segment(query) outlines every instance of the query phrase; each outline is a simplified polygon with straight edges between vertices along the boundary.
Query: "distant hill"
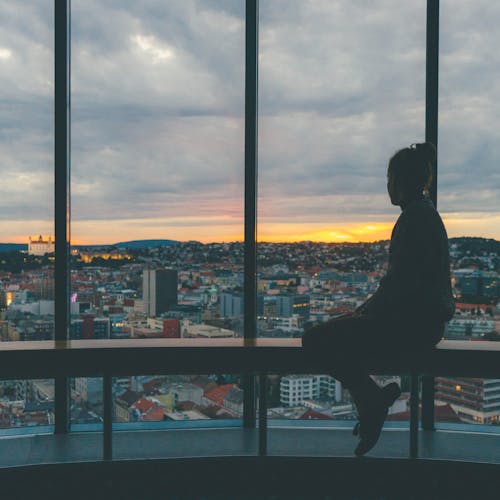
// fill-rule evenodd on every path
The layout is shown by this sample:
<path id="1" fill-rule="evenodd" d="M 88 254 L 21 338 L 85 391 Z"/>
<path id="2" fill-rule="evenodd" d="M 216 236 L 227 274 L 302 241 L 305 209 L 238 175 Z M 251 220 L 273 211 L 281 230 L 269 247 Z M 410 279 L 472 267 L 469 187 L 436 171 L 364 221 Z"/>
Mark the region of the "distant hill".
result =
<path id="1" fill-rule="evenodd" d="M 28 247 L 28 245 L 26 244 L 10 243 L 0 243 L 0 253 L 4 252 L 23 251 L 27 251 Z"/>
<path id="2" fill-rule="evenodd" d="M 179 244 L 180 241 L 163 239 L 157 240 L 135 240 L 124 242 L 119 242 L 109 246 L 120 248 L 139 249 L 151 248 L 163 246 L 171 246 Z"/>
<path id="3" fill-rule="evenodd" d="M 500 241 L 493 239 L 484 238 L 480 237 L 458 237 L 454 238 L 449 239 L 450 244 L 455 244 L 463 253 L 468 251 L 473 255 L 477 255 L 483 253 L 495 253 L 500 254 Z"/>
<path id="4" fill-rule="evenodd" d="M 153 248 L 163 246 L 172 246 L 182 244 L 191 243 L 193 242 L 181 242 L 176 240 L 160 239 L 150 239 L 146 240 L 134 240 L 110 244 L 88 245 L 73 245 L 72 248 L 87 249 L 101 249 L 113 247 L 123 249 L 142 249 Z M 473 254 L 484 252 L 500 253 L 500 241 L 493 239 L 478 237 L 456 237 L 450 239 L 450 244 L 455 244 L 463 251 L 469 251 Z M 0 252 L 27 251 L 29 245 L 18 243 L 0 243 Z M 371 243 L 363 243 L 363 245 L 368 245 L 385 243 L 389 240 L 383 240 Z M 340 245 L 350 245 L 355 247 L 358 243 L 343 243 Z"/>
<path id="5" fill-rule="evenodd" d="M 115 248 L 122 249 L 142 249 L 153 248 L 163 246 L 171 246 L 176 245 L 180 243 L 179 241 L 171 240 L 165 240 L 134 240 L 125 242 L 121 242 L 109 244 L 87 245 L 72 245 L 72 248 L 83 249 L 90 249 L 94 250 Z"/>

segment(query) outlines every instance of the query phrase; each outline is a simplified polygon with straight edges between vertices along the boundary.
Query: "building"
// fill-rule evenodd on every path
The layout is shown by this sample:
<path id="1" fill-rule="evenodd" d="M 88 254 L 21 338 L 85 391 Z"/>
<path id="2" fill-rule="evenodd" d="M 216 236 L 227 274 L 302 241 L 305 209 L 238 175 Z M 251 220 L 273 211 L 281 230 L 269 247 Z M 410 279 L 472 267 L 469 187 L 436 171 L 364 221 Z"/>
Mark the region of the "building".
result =
<path id="1" fill-rule="evenodd" d="M 109 314 L 110 330 L 110 338 L 116 338 L 114 339 L 125 338 L 131 338 L 131 331 L 130 326 L 126 324 L 125 320 L 126 316 L 124 313 L 115 313 L 113 314 Z"/>
<path id="2" fill-rule="evenodd" d="M 42 276 L 34 281 L 34 294 L 35 298 L 39 300 L 54 301 L 55 297 L 55 280 L 52 276 L 46 277 Z"/>
<path id="3" fill-rule="evenodd" d="M 143 303 L 144 311 L 147 315 L 153 317 L 158 316 L 168 311 L 170 307 L 177 304 L 177 289 L 178 275 L 176 270 L 170 269 L 145 269 L 143 273 Z"/>
<path id="4" fill-rule="evenodd" d="M 102 379 L 97 377 L 75 377 L 75 389 L 81 399 L 85 402 L 91 405 L 97 405 L 102 404 L 102 392 L 103 390 Z"/>
<path id="5" fill-rule="evenodd" d="M 342 392 L 340 383 L 330 375 L 289 375 L 281 378 L 280 385 L 280 401 L 282 405 L 290 407 L 304 405 L 305 401 L 316 400 L 322 398 L 335 399 L 341 397 Z"/>
<path id="6" fill-rule="evenodd" d="M 197 385 L 187 382 L 179 382 L 169 386 L 168 389 L 167 395 L 169 395 L 172 399 L 174 406 L 179 402 L 184 401 L 190 401 L 198 405 L 202 405 L 203 395 L 203 389 Z"/>
<path id="7" fill-rule="evenodd" d="M 310 295 L 286 294 L 276 296 L 276 315 L 279 317 L 290 317 L 296 314 L 305 320 L 309 319 L 310 311 Z"/>
<path id="8" fill-rule="evenodd" d="M 79 340 L 83 338 L 83 330 L 84 320 L 79 318 L 73 318 L 71 319 L 70 328 L 70 339 L 75 340 Z"/>
<path id="9" fill-rule="evenodd" d="M 163 316 L 170 318 L 178 319 L 179 320 L 186 319 L 195 323 L 199 323 L 201 320 L 201 305 L 185 304 L 177 304 L 170 307 L 169 311 Z"/>
<path id="10" fill-rule="evenodd" d="M 224 292 L 220 294 L 220 313 L 222 317 L 228 318 L 235 317 L 239 317 L 243 315 L 244 309 L 244 301 L 242 293 L 234 292 Z"/>
<path id="11" fill-rule="evenodd" d="M 163 322 L 163 337 L 166 338 L 180 338 L 180 327 L 179 320 L 175 319 L 164 319 Z"/>
<path id="12" fill-rule="evenodd" d="M 300 317 L 296 314 L 292 315 L 294 316 L 288 317 L 278 317 L 273 319 L 274 327 L 288 333 L 297 332 L 301 332 Z"/>
<path id="13" fill-rule="evenodd" d="M 436 380 L 436 390 L 435 399 L 441 402 L 450 404 L 453 409 L 461 420 L 468 423 L 492 424 L 496 424 L 500 423 L 500 379 L 462 378 L 454 378 L 438 377 Z"/>
<path id="14" fill-rule="evenodd" d="M 193 324 L 188 320 L 181 320 L 181 337 L 184 338 L 230 338 L 235 336 L 234 331 L 210 325 L 204 324 Z"/>
<path id="15" fill-rule="evenodd" d="M 41 235 L 39 235 L 38 238 L 29 237 L 28 250 L 28 254 L 33 255 L 42 256 L 48 253 L 55 253 L 55 241 L 50 235 L 46 239 Z"/>
<path id="16" fill-rule="evenodd" d="M 454 317 L 447 323 L 444 336 L 448 339 L 454 339 L 461 340 L 459 339 L 479 338 L 484 335 L 495 331 L 495 322 L 491 319 L 483 317 L 474 317 L 470 316 L 468 317 Z"/>
<path id="17" fill-rule="evenodd" d="M 38 319 L 37 320 L 29 321 L 24 327 L 19 329 L 20 335 L 18 340 L 25 341 L 48 340 L 52 340 L 54 337 L 54 320 Z"/>
<path id="18" fill-rule="evenodd" d="M 500 297 L 500 278 L 496 272 L 473 269 L 462 269 L 454 271 L 454 276 L 457 284 L 460 289 L 462 297 L 463 296 Z"/>
<path id="19" fill-rule="evenodd" d="M 93 318 L 92 326 L 93 330 L 93 334 L 91 338 L 98 339 L 106 339 L 110 338 L 111 327 L 109 318 L 101 317 Z"/>

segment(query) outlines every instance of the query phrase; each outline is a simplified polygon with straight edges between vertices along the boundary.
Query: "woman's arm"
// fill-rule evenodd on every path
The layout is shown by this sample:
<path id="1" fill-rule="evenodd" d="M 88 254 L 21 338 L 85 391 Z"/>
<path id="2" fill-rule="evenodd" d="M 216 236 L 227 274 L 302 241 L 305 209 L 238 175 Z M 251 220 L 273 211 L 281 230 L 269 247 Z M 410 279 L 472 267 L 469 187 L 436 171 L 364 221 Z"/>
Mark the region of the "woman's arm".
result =
<path id="1" fill-rule="evenodd" d="M 401 308 L 406 308 L 419 298 L 419 294 L 424 293 L 423 288 L 426 261 L 428 260 L 428 238 L 425 234 L 425 226 L 422 220 L 412 214 L 402 213 L 394 228 L 391 239 L 388 270 L 380 282 L 379 286 L 374 295 L 358 308 L 355 312 L 366 314 L 381 315 L 398 313 Z"/>

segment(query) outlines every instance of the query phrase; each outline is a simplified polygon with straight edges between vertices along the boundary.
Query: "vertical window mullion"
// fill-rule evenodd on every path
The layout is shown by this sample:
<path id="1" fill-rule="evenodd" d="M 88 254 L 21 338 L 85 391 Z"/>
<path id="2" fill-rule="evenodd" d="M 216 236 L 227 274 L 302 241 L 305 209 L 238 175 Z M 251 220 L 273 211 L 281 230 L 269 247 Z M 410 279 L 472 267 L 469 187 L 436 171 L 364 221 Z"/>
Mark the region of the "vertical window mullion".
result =
<path id="1" fill-rule="evenodd" d="M 438 148 L 438 81 L 439 59 L 439 0 L 428 0 L 427 5 L 426 50 L 426 112 L 425 135 L 426 141 L 431 142 Z M 434 377 L 422 377 L 422 428 L 425 430 L 434 430 Z M 437 160 L 433 167 L 433 179 L 430 191 L 431 198 L 437 209 Z"/>
<path id="2" fill-rule="evenodd" d="M 55 0 L 54 4 L 55 20 L 55 43 L 54 47 L 55 67 L 55 103 L 54 126 L 55 135 L 54 142 L 55 184 L 55 341 L 64 341 L 68 339 L 69 323 L 70 319 L 69 300 L 70 275 L 69 271 L 70 219 L 70 0 Z M 67 377 L 58 377 L 55 381 L 55 433 L 67 433 L 69 426 L 69 381 Z"/>
<path id="3" fill-rule="evenodd" d="M 246 340 L 256 338 L 257 321 L 256 298 L 257 283 L 256 278 L 256 215 L 257 193 L 257 114 L 258 92 L 258 0 L 246 0 L 246 6 L 245 29 L 246 33 L 245 64 L 245 186 L 244 241 L 244 336 Z M 253 376 L 244 375 L 244 427 L 249 428 L 255 427 L 255 380 Z"/>

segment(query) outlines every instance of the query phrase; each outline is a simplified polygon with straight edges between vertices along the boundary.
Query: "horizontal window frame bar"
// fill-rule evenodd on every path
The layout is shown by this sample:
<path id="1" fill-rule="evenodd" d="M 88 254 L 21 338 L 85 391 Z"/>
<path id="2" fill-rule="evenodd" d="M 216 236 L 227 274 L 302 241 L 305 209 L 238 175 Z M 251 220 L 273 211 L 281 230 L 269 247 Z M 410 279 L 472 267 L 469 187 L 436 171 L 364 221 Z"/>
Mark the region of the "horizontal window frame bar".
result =
<path id="1" fill-rule="evenodd" d="M 65 377 L 127 376 L 151 374 L 225 373 L 258 374 L 265 372 L 276 374 L 281 373 L 327 373 L 331 367 L 327 362 L 312 361 L 303 350 L 299 339 L 260 339 L 239 339 L 210 340 L 197 343 L 197 339 L 168 339 L 106 340 L 56 342 L 50 341 L 0 343 L 0 379 L 28 379 Z M 442 341 L 436 349 L 423 359 L 421 354 L 410 355 L 402 360 L 389 356 L 363 360 L 371 374 L 405 374 L 416 373 L 423 375 L 500 378 L 500 343 L 484 342 L 452 341 Z"/>

